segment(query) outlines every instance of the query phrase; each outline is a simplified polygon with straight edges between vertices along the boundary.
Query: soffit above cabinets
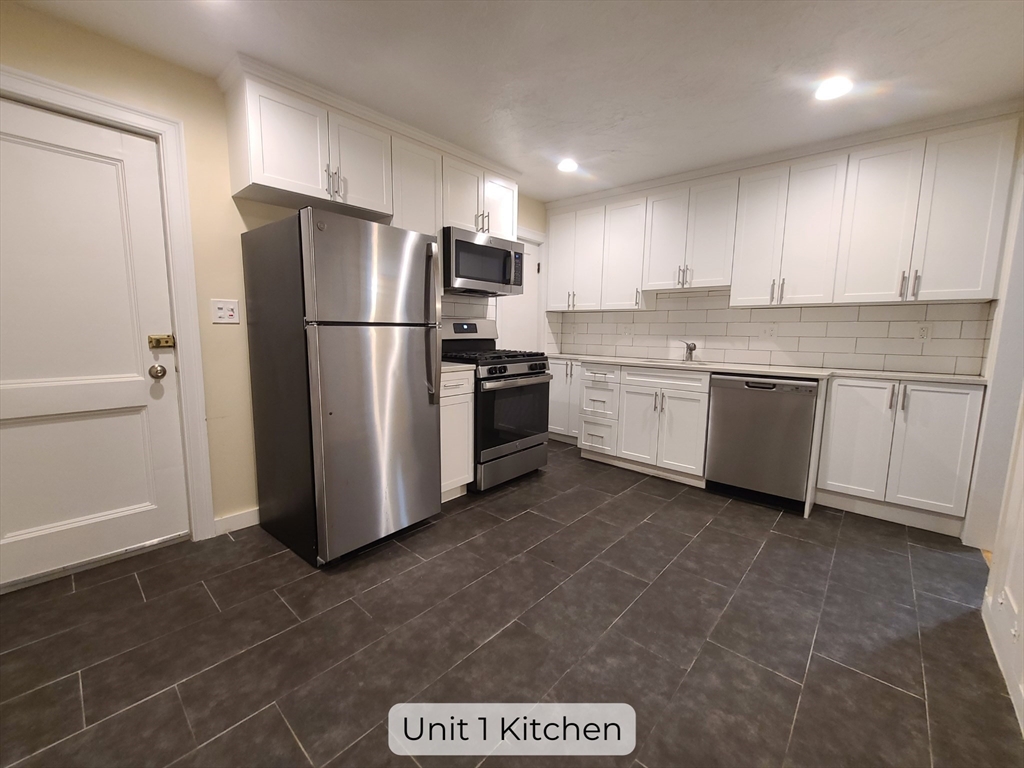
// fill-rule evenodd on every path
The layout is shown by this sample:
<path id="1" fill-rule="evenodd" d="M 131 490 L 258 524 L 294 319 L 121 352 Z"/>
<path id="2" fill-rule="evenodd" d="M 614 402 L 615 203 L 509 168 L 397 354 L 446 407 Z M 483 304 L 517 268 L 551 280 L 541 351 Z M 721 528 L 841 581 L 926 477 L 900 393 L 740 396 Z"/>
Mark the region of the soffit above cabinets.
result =
<path id="1" fill-rule="evenodd" d="M 333 92 L 521 172 L 521 192 L 549 202 L 634 182 L 1014 99 L 1024 90 L 1024 51 L 1019 43 L 1024 11 L 1022 3 L 918 2 L 599 3 L 301 3 L 288 0 L 132 4 L 51 0 L 27 4 L 209 76 L 218 76 L 235 52 L 244 52 Z M 859 86 L 843 99 L 819 103 L 812 95 L 818 79 L 843 72 Z M 579 173 L 559 174 L 554 165 L 566 155 L 580 162 Z"/>

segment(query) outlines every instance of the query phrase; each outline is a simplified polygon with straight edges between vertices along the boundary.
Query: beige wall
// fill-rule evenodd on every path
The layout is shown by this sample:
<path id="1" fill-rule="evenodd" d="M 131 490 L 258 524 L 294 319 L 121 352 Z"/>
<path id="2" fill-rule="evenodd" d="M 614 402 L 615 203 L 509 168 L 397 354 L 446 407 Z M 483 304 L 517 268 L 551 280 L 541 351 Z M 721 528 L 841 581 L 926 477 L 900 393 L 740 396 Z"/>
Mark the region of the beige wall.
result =
<path id="1" fill-rule="evenodd" d="M 228 165 L 226 109 L 223 95 L 215 81 L 83 29 L 4 0 L 0 5 L 0 64 L 28 72 L 182 122 L 184 130 L 207 411 L 215 516 L 221 517 L 257 506 L 245 324 L 212 326 L 208 311 L 210 298 L 244 298 L 239 235 L 243 231 L 284 217 L 289 210 L 231 198 Z M 520 225 L 546 231 L 546 212 L 541 202 L 520 196 Z"/>

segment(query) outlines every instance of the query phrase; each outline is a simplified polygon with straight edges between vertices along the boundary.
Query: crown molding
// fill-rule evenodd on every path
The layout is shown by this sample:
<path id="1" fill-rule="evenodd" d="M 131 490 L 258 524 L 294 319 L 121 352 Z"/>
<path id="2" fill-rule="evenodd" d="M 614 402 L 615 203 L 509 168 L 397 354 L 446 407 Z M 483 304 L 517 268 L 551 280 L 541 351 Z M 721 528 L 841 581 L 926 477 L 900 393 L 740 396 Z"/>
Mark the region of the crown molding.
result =
<path id="1" fill-rule="evenodd" d="M 391 132 L 431 147 L 444 153 L 483 167 L 517 182 L 521 176 L 520 172 L 486 157 L 470 151 L 324 89 L 243 54 L 238 54 L 228 65 L 216 81 L 226 93 L 245 77 L 254 77 L 274 85 L 285 88 L 384 128 Z"/>

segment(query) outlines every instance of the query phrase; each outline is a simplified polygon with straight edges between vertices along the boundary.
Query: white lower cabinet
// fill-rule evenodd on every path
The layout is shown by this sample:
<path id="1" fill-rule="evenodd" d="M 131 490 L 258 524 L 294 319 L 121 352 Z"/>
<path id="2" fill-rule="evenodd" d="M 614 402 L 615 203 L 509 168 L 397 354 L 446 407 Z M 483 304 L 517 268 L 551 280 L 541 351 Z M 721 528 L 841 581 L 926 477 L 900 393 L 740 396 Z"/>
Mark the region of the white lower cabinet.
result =
<path id="1" fill-rule="evenodd" d="M 976 385 L 938 384 L 908 381 L 834 378 L 829 393 L 819 470 L 819 487 L 836 492 L 963 517 L 972 470 L 984 388 Z"/>
<path id="2" fill-rule="evenodd" d="M 580 389 L 580 398 L 579 402 L 581 416 L 593 416 L 615 420 L 618 416 L 619 389 L 617 384 L 612 384 L 601 382 L 586 381 L 581 378 Z"/>
<path id="3" fill-rule="evenodd" d="M 704 475 L 704 465 L 708 411 L 708 395 L 682 391 L 662 390 L 661 394 L 657 465 L 666 469 L 697 475 Z"/>
<path id="4" fill-rule="evenodd" d="M 579 420 L 579 448 L 611 455 L 616 455 L 617 429 L 617 422 L 613 420 L 587 416 L 581 416 Z"/>
<path id="5" fill-rule="evenodd" d="M 558 359 L 550 359 L 549 368 L 552 378 L 549 389 L 549 432 L 569 436 L 579 436 L 579 416 L 582 378 L 580 374 L 580 362 Z"/>
<path id="6" fill-rule="evenodd" d="M 659 414 L 658 407 L 659 389 L 632 385 L 620 385 L 619 424 L 617 455 L 622 458 L 649 464 L 657 464 Z"/>
<path id="7" fill-rule="evenodd" d="M 583 380 L 581 373 L 581 363 L 572 360 L 569 365 L 569 435 L 578 437 L 580 433 L 580 413 L 581 391 Z"/>
<path id="8" fill-rule="evenodd" d="M 473 482 L 473 433 L 474 407 L 472 394 L 441 397 L 440 416 L 441 469 L 441 489 L 444 492 Z"/>

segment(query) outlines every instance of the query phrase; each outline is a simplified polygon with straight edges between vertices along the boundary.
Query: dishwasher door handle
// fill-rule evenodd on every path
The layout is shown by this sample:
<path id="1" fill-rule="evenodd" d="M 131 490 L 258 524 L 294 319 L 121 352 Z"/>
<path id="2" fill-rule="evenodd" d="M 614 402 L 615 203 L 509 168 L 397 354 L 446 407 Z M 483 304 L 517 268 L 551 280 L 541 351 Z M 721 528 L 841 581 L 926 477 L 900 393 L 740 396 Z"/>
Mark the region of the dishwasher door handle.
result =
<path id="1" fill-rule="evenodd" d="M 777 386 L 775 383 L 770 383 L 755 381 L 746 381 L 744 384 L 745 388 L 749 389 L 766 390 L 775 390 Z"/>

